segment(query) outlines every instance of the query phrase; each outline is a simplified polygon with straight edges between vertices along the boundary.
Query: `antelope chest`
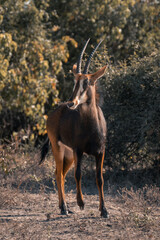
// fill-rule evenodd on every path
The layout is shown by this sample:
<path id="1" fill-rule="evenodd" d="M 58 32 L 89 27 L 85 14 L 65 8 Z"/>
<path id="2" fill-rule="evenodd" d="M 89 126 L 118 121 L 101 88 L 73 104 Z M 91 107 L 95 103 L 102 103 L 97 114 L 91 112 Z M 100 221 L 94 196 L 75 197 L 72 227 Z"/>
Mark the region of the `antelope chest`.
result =
<path id="1" fill-rule="evenodd" d="M 79 149 L 81 152 L 86 153 L 89 155 L 95 155 L 99 153 L 104 151 L 105 146 L 106 130 L 106 125 L 102 112 L 98 112 L 97 117 L 93 116 L 94 115 L 85 114 L 86 112 L 71 110 L 66 107 L 64 107 L 63 112 L 59 120 L 59 128 L 58 141 L 72 149 Z"/>
<path id="2" fill-rule="evenodd" d="M 83 129 L 87 131 L 83 131 L 83 133 L 80 137 L 81 141 L 81 147 L 85 153 L 89 154 L 94 155 L 98 154 L 104 151 L 105 143 L 105 136 L 103 132 L 103 129 L 99 129 L 97 126 L 91 127 L 87 126 L 89 127 L 86 130 L 85 128 Z"/>

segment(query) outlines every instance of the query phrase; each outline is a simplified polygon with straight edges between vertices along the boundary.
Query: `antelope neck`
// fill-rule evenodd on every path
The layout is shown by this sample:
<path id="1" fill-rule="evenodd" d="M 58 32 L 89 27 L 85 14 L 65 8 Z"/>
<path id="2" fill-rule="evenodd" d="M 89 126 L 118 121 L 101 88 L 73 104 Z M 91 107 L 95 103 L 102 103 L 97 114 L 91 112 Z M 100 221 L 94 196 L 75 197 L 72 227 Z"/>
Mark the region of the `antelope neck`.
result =
<path id="1" fill-rule="evenodd" d="M 93 85 L 89 87 L 87 91 L 87 99 L 86 103 L 89 105 L 90 105 L 91 108 L 95 107 L 96 109 L 96 90 L 95 85 Z"/>
<path id="2" fill-rule="evenodd" d="M 87 94 L 87 98 L 88 96 L 86 103 L 83 103 L 81 106 L 83 113 L 86 113 L 86 115 L 91 117 L 92 118 L 93 118 L 98 121 L 98 111 L 96 101 L 96 91 L 95 86 L 92 86 L 90 87 L 94 89 L 88 89 Z"/>

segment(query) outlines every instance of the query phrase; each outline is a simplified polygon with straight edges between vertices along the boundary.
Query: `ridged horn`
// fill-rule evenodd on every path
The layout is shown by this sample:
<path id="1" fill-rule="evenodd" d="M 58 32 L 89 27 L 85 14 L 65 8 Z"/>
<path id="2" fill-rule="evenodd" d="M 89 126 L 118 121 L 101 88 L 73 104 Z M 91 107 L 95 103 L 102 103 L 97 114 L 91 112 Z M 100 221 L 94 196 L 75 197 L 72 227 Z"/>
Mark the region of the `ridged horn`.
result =
<path id="1" fill-rule="evenodd" d="M 81 64 L 83 55 L 87 46 L 89 41 L 90 41 L 90 38 L 89 38 L 83 48 L 79 57 L 77 64 L 77 71 L 75 72 L 80 73 L 81 73 Z"/>
<path id="2" fill-rule="evenodd" d="M 91 53 L 87 60 L 86 64 L 84 68 L 83 74 L 87 74 L 88 72 L 90 63 L 93 56 L 96 51 L 102 42 L 104 40 L 100 40 L 100 41 Z"/>

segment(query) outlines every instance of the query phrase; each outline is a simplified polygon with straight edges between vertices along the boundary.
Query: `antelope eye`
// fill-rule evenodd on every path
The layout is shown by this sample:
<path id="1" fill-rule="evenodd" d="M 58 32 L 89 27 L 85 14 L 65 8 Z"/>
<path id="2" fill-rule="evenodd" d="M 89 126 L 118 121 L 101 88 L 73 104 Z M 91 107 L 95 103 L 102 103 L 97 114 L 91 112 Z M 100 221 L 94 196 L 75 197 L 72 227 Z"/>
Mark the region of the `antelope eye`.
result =
<path id="1" fill-rule="evenodd" d="M 83 82 L 83 89 L 85 90 L 87 88 L 88 84 L 88 79 L 85 79 Z"/>

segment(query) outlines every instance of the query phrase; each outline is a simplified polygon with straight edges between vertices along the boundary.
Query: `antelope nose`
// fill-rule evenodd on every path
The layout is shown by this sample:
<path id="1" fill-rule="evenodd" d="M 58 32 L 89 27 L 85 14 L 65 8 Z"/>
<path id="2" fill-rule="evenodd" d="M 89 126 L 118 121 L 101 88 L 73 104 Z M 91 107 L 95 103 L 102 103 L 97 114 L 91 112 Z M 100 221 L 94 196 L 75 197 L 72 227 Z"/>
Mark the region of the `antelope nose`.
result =
<path id="1" fill-rule="evenodd" d="M 74 102 L 70 102 L 66 105 L 70 108 L 74 105 Z"/>

